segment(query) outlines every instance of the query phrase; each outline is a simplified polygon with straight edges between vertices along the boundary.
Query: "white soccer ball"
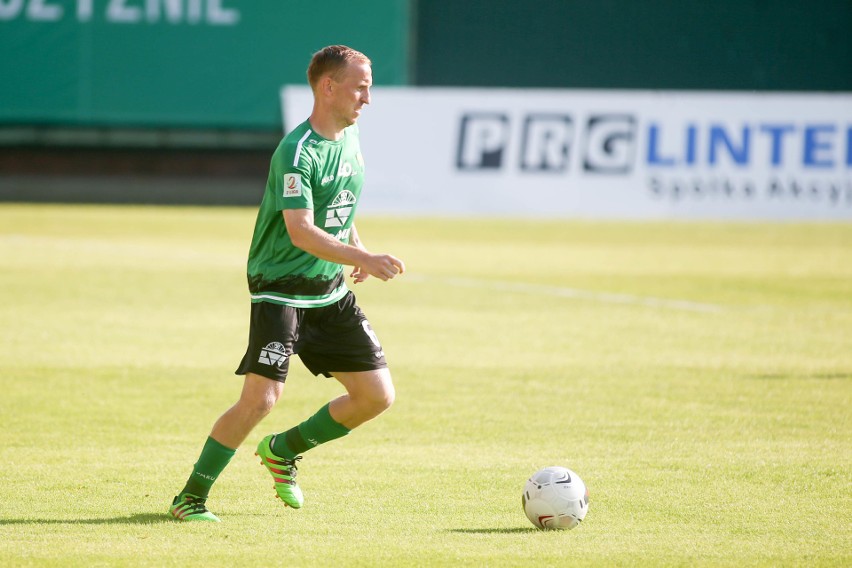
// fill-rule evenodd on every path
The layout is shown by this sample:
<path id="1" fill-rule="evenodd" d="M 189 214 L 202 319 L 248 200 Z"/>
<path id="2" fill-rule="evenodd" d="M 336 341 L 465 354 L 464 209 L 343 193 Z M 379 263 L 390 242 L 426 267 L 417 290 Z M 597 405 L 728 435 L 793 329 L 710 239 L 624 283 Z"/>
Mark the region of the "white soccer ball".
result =
<path id="1" fill-rule="evenodd" d="M 528 518 L 537 528 L 545 530 L 570 530 L 577 526 L 586 516 L 589 506 L 589 492 L 581 478 L 574 472 L 563 467 L 554 466 L 545 468 L 532 475 L 526 483 L 522 497 L 523 510 Z"/>

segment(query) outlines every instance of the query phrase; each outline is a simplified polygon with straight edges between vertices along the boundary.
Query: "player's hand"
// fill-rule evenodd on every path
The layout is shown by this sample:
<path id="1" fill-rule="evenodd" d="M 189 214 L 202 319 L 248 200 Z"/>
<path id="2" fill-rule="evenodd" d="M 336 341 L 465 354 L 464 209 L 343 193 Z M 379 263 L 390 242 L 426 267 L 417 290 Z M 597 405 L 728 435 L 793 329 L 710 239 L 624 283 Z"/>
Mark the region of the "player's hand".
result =
<path id="1" fill-rule="evenodd" d="M 357 284 L 364 281 L 369 278 L 369 274 L 360 269 L 362 268 L 355 266 L 349 276 L 353 278 L 353 283 Z"/>
<path id="2" fill-rule="evenodd" d="M 386 254 L 376 254 L 369 257 L 367 262 L 354 268 L 351 275 L 354 279 L 354 283 L 363 282 L 370 275 L 385 281 L 393 279 L 396 275 L 404 273 L 405 267 L 403 261 L 392 255 Z"/>

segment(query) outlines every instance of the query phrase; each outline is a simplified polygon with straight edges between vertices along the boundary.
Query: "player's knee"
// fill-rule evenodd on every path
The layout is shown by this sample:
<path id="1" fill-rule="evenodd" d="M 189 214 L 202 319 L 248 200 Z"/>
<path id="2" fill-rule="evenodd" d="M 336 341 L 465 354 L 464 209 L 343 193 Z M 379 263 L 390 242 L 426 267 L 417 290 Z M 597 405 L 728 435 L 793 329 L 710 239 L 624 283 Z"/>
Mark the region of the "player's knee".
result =
<path id="1" fill-rule="evenodd" d="M 339 379 L 346 386 L 349 398 L 360 423 L 376 417 L 385 411 L 395 402 L 395 389 L 389 373 L 384 369 L 377 372 L 353 377 L 345 376 Z"/>
<path id="2" fill-rule="evenodd" d="M 359 408 L 362 418 L 368 420 L 376 417 L 381 414 L 393 404 L 395 397 L 395 392 L 392 385 L 376 385 L 375 387 L 364 391 L 353 397 L 353 399 Z"/>
<path id="3" fill-rule="evenodd" d="M 283 383 L 279 383 L 258 375 L 248 373 L 246 376 L 246 381 L 238 403 L 240 409 L 244 415 L 258 421 L 269 414 L 277 402 L 283 389 Z"/>
<path id="4" fill-rule="evenodd" d="M 388 381 L 388 382 L 382 384 L 381 388 L 377 389 L 376 390 L 371 398 L 371 406 L 375 416 L 377 416 L 391 407 L 395 400 L 395 389 L 392 383 Z"/>
<path id="5" fill-rule="evenodd" d="M 383 398 L 383 410 L 387 410 L 392 406 L 395 401 L 396 396 L 395 389 L 391 383 L 388 388 L 385 392 L 385 396 Z"/>
<path id="6" fill-rule="evenodd" d="M 249 415 L 254 419 L 259 420 L 266 417 L 271 411 L 275 405 L 277 398 L 270 396 L 265 396 L 261 397 L 243 398 L 240 401 L 243 412 Z"/>
<path id="7" fill-rule="evenodd" d="M 393 386 L 389 391 L 385 391 L 384 396 L 383 395 L 376 406 L 379 410 L 379 414 L 390 408 L 396 398 L 396 393 L 393 389 Z"/>

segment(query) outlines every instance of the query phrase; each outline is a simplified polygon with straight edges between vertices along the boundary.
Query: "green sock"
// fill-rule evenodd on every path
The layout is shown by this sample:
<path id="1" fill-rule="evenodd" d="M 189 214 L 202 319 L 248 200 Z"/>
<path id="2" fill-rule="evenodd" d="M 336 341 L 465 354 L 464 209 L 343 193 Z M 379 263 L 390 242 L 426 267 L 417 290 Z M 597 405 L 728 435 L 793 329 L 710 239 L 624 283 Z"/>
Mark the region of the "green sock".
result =
<path id="1" fill-rule="evenodd" d="M 212 437 L 208 437 L 206 442 L 182 493 L 189 493 L 205 499 L 208 495 L 211 487 L 234 455 L 236 450 L 228 448 L 216 441 Z"/>
<path id="2" fill-rule="evenodd" d="M 348 434 L 350 430 L 333 419 L 329 411 L 328 403 L 312 416 L 297 426 L 274 437 L 271 444 L 271 448 L 274 454 L 287 459 L 291 459 L 318 445 L 337 439 Z"/>

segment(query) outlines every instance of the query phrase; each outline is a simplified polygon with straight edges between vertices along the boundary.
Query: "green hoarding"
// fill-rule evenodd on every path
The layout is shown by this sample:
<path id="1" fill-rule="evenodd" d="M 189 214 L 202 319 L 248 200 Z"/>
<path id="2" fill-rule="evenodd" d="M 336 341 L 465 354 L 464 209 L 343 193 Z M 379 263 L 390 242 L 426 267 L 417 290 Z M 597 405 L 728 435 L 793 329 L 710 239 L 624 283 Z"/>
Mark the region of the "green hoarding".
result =
<path id="1" fill-rule="evenodd" d="M 312 53 L 327 44 L 344 43 L 362 51 L 372 58 L 375 84 L 405 84 L 408 80 L 409 0 L 373 0 L 364 3 L 347 0 L 0 0 L 0 124 L 24 124 L 185 128 L 276 129 L 282 127 L 278 93 L 284 83 L 304 83 L 306 67 Z"/>

